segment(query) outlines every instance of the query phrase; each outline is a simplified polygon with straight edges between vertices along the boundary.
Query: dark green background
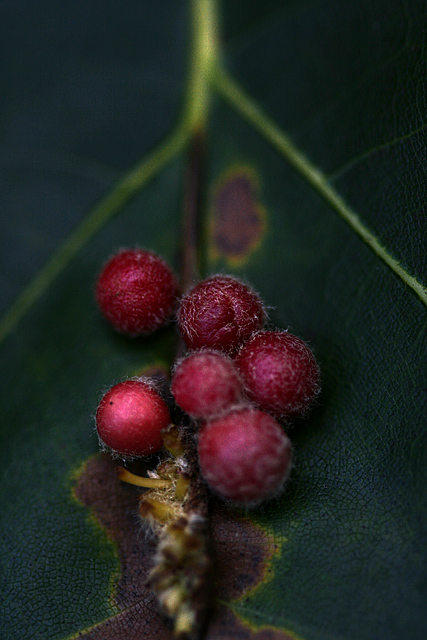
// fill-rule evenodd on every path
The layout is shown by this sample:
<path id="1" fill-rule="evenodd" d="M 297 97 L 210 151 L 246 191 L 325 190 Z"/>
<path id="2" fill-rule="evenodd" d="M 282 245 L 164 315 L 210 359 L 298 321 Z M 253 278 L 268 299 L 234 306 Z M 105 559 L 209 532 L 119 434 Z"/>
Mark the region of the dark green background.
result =
<path id="1" fill-rule="evenodd" d="M 323 394 L 309 421 L 294 428 L 295 471 L 283 498 L 258 510 L 253 517 L 270 528 L 283 549 L 274 566 L 274 579 L 235 610 L 254 624 L 286 628 L 308 639 L 423 639 L 426 622 L 426 390 L 426 308 L 412 291 L 389 270 L 288 163 L 219 98 L 214 98 L 210 120 L 207 199 L 223 172 L 238 162 L 251 166 L 260 179 L 260 200 L 268 215 L 264 243 L 236 273 L 252 281 L 271 307 L 271 321 L 308 339 L 323 366 Z M 154 249 L 176 264 L 185 159 L 180 157 L 157 176 L 148 187 L 94 238 L 37 302 L 1 347 L 1 571 L 1 636 L 4 640 L 62 638 L 96 623 L 113 613 L 108 600 L 110 575 L 118 569 L 114 548 L 71 498 L 72 473 L 98 448 L 91 419 L 101 390 L 154 360 L 170 361 L 175 329 L 164 330 L 151 340 L 129 341 L 113 334 L 100 319 L 92 298 L 92 282 L 103 260 L 117 247 L 136 243 Z M 105 190 L 170 131 L 177 120 L 183 100 L 189 32 L 189 11 L 185 2 L 57 3 L 22 1 L 0 5 L 0 132 L 0 304 L 4 311 Z M 225 64 L 268 114 L 302 149 L 409 273 L 426 283 L 425 167 L 426 163 L 426 12 L 422 2 L 242 2 L 234 0 L 221 7 Z M 231 269 L 224 261 L 206 265 L 208 271 Z"/>

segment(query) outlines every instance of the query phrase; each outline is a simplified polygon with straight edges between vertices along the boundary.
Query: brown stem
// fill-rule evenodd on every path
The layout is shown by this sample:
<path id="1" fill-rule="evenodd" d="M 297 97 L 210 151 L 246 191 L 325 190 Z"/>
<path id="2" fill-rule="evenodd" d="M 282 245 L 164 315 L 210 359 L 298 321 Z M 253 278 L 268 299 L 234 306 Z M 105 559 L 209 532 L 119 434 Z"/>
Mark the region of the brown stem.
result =
<path id="1" fill-rule="evenodd" d="M 179 426 L 180 438 L 184 451 L 184 457 L 188 465 L 188 471 L 190 480 L 187 495 L 183 507 L 188 516 L 199 516 L 199 532 L 205 541 L 204 552 L 206 556 L 206 565 L 200 578 L 200 587 L 194 595 L 192 604 L 196 612 L 195 635 L 198 636 L 203 629 L 211 606 L 212 595 L 211 590 L 212 581 L 211 576 L 212 564 L 209 559 L 210 551 L 210 538 L 208 509 L 209 503 L 207 487 L 199 471 L 197 459 L 197 447 L 194 435 L 194 426 L 184 417 Z M 205 153 L 205 136 L 203 131 L 199 130 L 194 134 L 190 143 L 185 188 L 181 253 L 181 288 L 184 293 L 197 279 L 199 275 L 199 267 L 201 239 L 201 211 L 203 188 Z M 181 340 L 177 347 L 177 358 L 183 354 L 185 348 Z"/>
<path id="2" fill-rule="evenodd" d="M 175 638 L 182 640 L 197 640 L 203 634 L 212 602 L 212 569 L 207 487 L 198 467 L 195 422 L 172 402 L 170 407 L 172 422 L 162 433 L 165 448 L 170 455 L 159 463 L 154 475 L 149 478 L 141 478 L 122 468 L 118 471 L 118 479 L 148 488 L 147 492 L 141 495 L 139 513 L 142 518 L 150 522 L 158 534 L 157 549 L 147 583 L 156 594 L 161 610 L 173 620 Z M 198 271 L 200 204 L 201 200 L 204 156 L 204 135 L 198 130 L 191 139 L 185 188 L 181 261 L 181 285 L 184 292 L 197 278 Z M 186 347 L 180 339 L 176 349 L 176 358 L 181 355 Z"/>
<path id="3" fill-rule="evenodd" d="M 200 230 L 201 207 L 204 173 L 205 149 L 205 136 L 203 131 L 199 130 L 194 133 L 189 146 L 187 171 L 185 183 L 184 204 L 181 247 L 181 289 L 184 293 L 193 283 L 198 278 L 199 272 L 200 249 L 201 237 Z"/>
<path id="4" fill-rule="evenodd" d="M 184 293 L 198 278 L 201 240 L 201 210 L 204 174 L 205 152 L 205 135 L 203 130 L 196 130 L 192 136 L 189 147 L 187 169 L 185 185 L 183 219 L 181 249 L 181 288 Z M 191 476 L 190 493 L 195 496 L 195 501 L 191 498 L 191 503 L 196 511 L 200 509 L 204 512 L 199 515 L 207 516 L 207 494 L 206 489 L 202 490 L 204 483 L 199 474 L 197 464 L 197 451 L 188 422 L 185 418 L 182 426 L 180 435 Z M 176 351 L 177 358 L 183 354 L 186 348 L 180 339 Z M 200 506 L 196 506 L 199 495 Z"/>

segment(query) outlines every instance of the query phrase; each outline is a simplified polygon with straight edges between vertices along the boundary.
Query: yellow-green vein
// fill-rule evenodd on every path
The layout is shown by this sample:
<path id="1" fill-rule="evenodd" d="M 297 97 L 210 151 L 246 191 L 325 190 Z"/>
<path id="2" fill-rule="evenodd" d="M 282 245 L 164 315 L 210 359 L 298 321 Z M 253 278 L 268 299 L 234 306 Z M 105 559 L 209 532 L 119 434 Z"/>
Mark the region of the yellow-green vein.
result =
<path id="1" fill-rule="evenodd" d="M 69 263 L 94 234 L 112 217 L 151 179 L 181 151 L 189 139 L 189 130 L 183 126 L 179 126 L 174 133 L 169 137 L 113 187 L 111 191 L 92 209 L 84 220 L 68 238 L 24 290 L 0 321 L 0 344 L 28 310 L 40 297 L 59 274 Z"/>
<path id="2" fill-rule="evenodd" d="M 409 287 L 413 290 L 425 306 L 427 306 L 427 289 L 415 278 L 407 272 L 379 241 L 372 231 L 364 224 L 358 215 L 345 201 L 330 184 L 324 174 L 314 166 L 306 156 L 295 146 L 291 140 L 243 89 L 222 67 L 218 67 L 212 77 L 213 86 L 236 110 L 243 117 L 270 142 L 325 199 L 386 265 Z"/>
<path id="3" fill-rule="evenodd" d="M 191 136 L 203 127 L 207 116 L 209 97 L 209 79 L 213 68 L 218 62 L 219 55 L 216 14 L 216 4 L 214 0 L 192 0 L 192 39 L 186 97 L 181 120 L 168 138 L 147 156 L 106 194 L 39 272 L 9 309 L 0 321 L 0 343 L 4 340 L 24 315 L 96 232 L 110 219 L 163 168 L 185 148 Z"/>
<path id="4" fill-rule="evenodd" d="M 195 131 L 203 129 L 208 115 L 210 90 L 209 84 L 212 73 L 219 61 L 220 56 L 216 4 L 215 0 L 192 0 L 192 14 L 193 32 L 192 47 L 189 64 L 189 69 L 183 118 L 189 128 Z"/>

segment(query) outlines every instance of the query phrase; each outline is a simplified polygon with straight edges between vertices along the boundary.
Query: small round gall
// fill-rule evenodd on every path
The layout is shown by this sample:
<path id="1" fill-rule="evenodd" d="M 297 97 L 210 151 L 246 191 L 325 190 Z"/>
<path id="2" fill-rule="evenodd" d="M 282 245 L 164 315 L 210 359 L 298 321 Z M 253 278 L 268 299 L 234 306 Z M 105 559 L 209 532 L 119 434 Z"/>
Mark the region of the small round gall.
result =
<path id="1" fill-rule="evenodd" d="M 178 285 L 175 275 L 165 261 L 153 252 L 141 249 L 124 249 L 116 254 L 105 264 L 98 277 L 96 284 L 95 294 L 98 305 L 102 313 L 109 323 L 119 332 L 132 337 L 149 334 L 153 332 L 168 322 L 173 314 L 176 306 L 178 291 Z"/>
<path id="2" fill-rule="evenodd" d="M 199 350 L 191 353 L 179 361 L 175 366 L 172 378 L 171 389 L 176 402 L 183 410 L 196 419 L 212 417 L 226 410 L 240 401 L 244 393 L 240 377 L 232 360 L 222 352 L 211 350 Z"/>
<path id="3" fill-rule="evenodd" d="M 205 348 L 217 349 L 230 354 L 234 352 L 243 341 L 264 325 L 266 315 L 264 307 L 258 295 L 250 287 L 234 277 L 223 275 L 215 275 L 195 285 L 182 299 L 178 313 L 178 324 L 181 335 L 188 348 L 193 350 Z"/>
<path id="4" fill-rule="evenodd" d="M 150 381 L 142 378 L 137 378 L 124 381 L 114 386 L 103 396 L 97 410 L 95 419 L 97 431 L 101 446 L 108 448 L 115 454 L 125 457 L 138 457 L 148 455 L 159 451 L 163 445 L 161 430 L 168 426 L 171 420 L 169 410 L 164 400 L 152 385 Z"/>
<path id="5" fill-rule="evenodd" d="M 275 331 L 260 331 L 254 335 L 241 347 L 234 360 L 242 378 L 248 397 L 262 409 L 284 421 L 306 415 L 320 391 L 320 370 L 313 353 L 306 343 L 294 335 L 285 331 Z"/>
<path id="6" fill-rule="evenodd" d="M 200 429 L 198 443 L 198 453 L 201 472 L 210 488 L 221 497 L 243 506 L 254 506 L 279 494 L 288 478 L 292 464 L 292 449 L 290 440 L 276 420 L 270 414 L 248 406 L 233 410 L 228 413 L 210 421 Z"/>

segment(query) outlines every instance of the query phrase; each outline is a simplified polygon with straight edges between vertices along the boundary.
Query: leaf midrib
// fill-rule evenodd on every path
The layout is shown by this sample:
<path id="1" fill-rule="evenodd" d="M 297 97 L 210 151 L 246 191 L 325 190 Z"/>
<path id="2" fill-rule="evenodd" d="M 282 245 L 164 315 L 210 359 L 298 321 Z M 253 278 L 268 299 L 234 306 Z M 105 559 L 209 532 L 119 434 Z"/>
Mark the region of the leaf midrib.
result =
<path id="1" fill-rule="evenodd" d="M 191 0 L 192 10 L 192 42 L 184 108 L 180 119 L 168 137 L 124 176 L 88 213 L 85 219 L 59 248 L 47 263 L 37 274 L 0 320 L 0 343 L 11 333 L 23 317 L 45 292 L 70 262 L 95 234 L 180 153 L 184 151 L 193 135 L 203 128 L 208 117 L 210 97 L 214 93 L 218 93 L 273 146 L 330 205 L 381 261 L 415 293 L 423 304 L 427 307 L 427 289 L 399 263 L 359 216 L 339 194 L 328 179 L 291 140 L 289 136 L 263 111 L 259 105 L 235 80 L 223 65 L 217 22 L 217 0 Z"/>

